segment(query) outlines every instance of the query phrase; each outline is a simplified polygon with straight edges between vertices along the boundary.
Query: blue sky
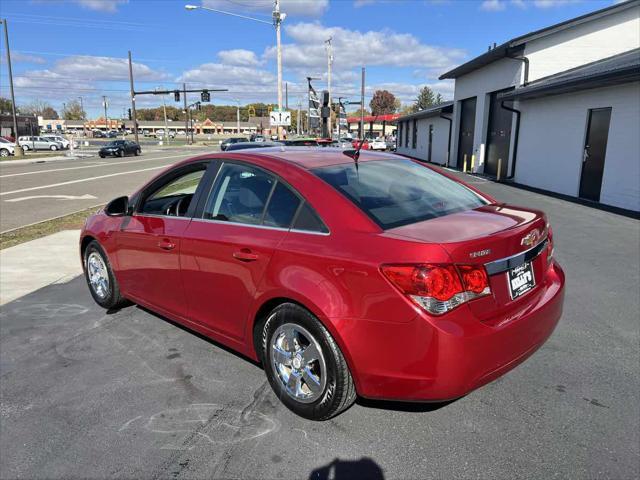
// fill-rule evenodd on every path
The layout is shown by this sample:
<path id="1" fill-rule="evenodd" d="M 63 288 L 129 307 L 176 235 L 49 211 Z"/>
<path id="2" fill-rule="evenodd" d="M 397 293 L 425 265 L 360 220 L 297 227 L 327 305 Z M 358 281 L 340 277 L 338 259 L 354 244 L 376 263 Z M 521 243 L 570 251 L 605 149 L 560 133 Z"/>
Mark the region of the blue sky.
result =
<path id="1" fill-rule="evenodd" d="M 0 17 L 8 18 L 17 101 L 20 105 L 37 99 L 47 101 L 60 110 L 63 102 L 82 96 L 88 114 L 99 114 L 103 94 L 109 98 L 110 115 L 118 115 L 129 106 L 128 92 L 127 51 L 132 50 L 135 65 L 136 89 L 175 88 L 184 81 L 191 87 L 221 87 L 230 91 L 213 96 L 214 103 L 231 104 L 236 99 L 243 103 L 254 101 L 276 102 L 275 32 L 272 26 L 202 10 L 188 11 L 184 9 L 185 2 L 270 20 L 273 0 L 1 0 Z M 487 46 L 613 4 L 612 0 L 281 0 L 282 10 L 288 15 L 283 25 L 283 52 L 284 80 L 289 82 L 289 105 L 293 109 L 299 100 L 305 102 L 306 76 L 323 77 L 315 82 L 318 89 L 325 87 L 327 63 L 324 40 L 332 35 L 334 47 L 333 94 L 359 99 L 360 65 L 367 66 L 367 97 L 377 88 L 387 88 L 405 103 L 410 103 L 421 86 L 429 85 L 448 99 L 452 96 L 454 84 L 437 80 L 441 73 L 487 50 Z M 0 96 L 8 97 L 8 79 L 2 38 Z M 138 98 L 139 106 L 161 106 L 161 97 Z"/>

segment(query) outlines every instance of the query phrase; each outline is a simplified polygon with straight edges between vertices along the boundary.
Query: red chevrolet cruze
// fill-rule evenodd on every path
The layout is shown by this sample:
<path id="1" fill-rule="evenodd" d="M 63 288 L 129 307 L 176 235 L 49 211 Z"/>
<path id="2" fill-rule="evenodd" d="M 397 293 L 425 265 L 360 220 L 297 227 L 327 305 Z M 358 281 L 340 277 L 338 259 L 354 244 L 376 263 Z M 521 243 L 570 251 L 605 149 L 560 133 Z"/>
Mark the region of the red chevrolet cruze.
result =
<path id="1" fill-rule="evenodd" d="M 503 204 L 428 166 L 396 155 L 364 152 L 360 158 L 339 149 L 274 148 L 214 154 L 190 159 L 168 168 L 132 196 L 118 198 L 87 220 L 81 236 L 81 252 L 86 278 L 93 298 L 104 308 L 116 308 L 130 300 L 204 334 L 262 363 L 273 390 L 286 406 L 301 416 L 318 420 L 330 418 L 350 406 L 356 397 L 418 401 L 438 401 L 459 397 L 507 372 L 534 352 L 551 334 L 562 313 L 564 273 L 553 257 L 553 235 L 543 212 Z"/>

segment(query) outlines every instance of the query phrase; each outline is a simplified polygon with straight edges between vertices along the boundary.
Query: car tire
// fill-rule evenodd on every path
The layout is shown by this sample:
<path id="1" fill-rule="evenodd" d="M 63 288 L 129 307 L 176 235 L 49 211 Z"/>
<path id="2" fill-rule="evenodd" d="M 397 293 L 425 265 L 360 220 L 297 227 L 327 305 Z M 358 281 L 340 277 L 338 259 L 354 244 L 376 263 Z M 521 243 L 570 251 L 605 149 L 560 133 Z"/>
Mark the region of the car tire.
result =
<path id="1" fill-rule="evenodd" d="M 121 295 L 118 283 L 116 279 L 109 261 L 108 257 L 98 242 L 94 240 L 89 243 L 84 252 L 83 259 L 83 266 L 87 285 L 94 300 L 97 304 L 106 309 L 115 309 L 123 307 L 130 303 Z"/>
<path id="2" fill-rule="evenodd" d="M 141 150 L 139 148 L 135 150 L 134 154 L 135 156 L 139 156 L 141 154 Z"/>
<path id="3" fill-rule="evenodd" d="M 30 150 L 30 147 L 29 146 L 25 144 L 25 145 L 22 146 L 23 150 L 26 151 Z"/>
<path id="4" fill-rule="evenodd" d="M 99 154 L 100 158 L 105 158 L 105 155 L 103 154 Z"/>
<path id="5" fill-rule="evenodd" d="M 124 150 L 120 149 L 122 150 L 119 150 L 118 155 L 120 157 L 124 157 L 125 155 L 125 154 Z"/>
<path id="6" fill-rule="evenodd" d="M 9 157 L 10 155 L 10 153 L 8 149 L 0 149 L 0 157 Z"/>
<path id="7" fill-rule="evenodd" d="M 337 415 L 351 406 L 356 398 L 356 392 L 352 377 L 344 357 L 337 344 L 328 331 L 315 316 L 301 306 L 291 303 L 280 304 L 270 313 L 261 329 L 259 352 L 265 372 L 272 389 L 284 405 L 299 416 L 313 420 L 327 420 Z M 305 352 L 310 352 L 309 357 L 305 359 Z M 284 365 L 288 361 L 290 365 Z"/>
<path id="8" fill-rule="evenodd" d="M 51 151 L 56 151 L 58 150 L 57 146 L 53 145 L 50 148 Z"/>

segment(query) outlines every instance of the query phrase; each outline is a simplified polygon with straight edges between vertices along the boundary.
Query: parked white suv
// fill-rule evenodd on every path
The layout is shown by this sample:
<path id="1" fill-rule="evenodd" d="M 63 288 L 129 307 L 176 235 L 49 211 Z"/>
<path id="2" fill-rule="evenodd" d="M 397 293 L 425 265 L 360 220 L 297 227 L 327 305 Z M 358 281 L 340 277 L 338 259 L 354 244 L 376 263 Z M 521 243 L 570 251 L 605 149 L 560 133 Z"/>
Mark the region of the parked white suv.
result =
<path id="1" fill-rule="evenodd" d="M 7 157 L 15 154 L 15 144 L 6 139 L 2 137 L 0 137 L 0 157 Z"/>
<path id="2" fill-rule="evenodd" d="M 63 149 L 62 144 L 58 142 L 48 138 L 39 136 L 22 136 L 18 138 L 18 143 L 25 151 L 30 150 L 49 150 L 54 151 Z"/>

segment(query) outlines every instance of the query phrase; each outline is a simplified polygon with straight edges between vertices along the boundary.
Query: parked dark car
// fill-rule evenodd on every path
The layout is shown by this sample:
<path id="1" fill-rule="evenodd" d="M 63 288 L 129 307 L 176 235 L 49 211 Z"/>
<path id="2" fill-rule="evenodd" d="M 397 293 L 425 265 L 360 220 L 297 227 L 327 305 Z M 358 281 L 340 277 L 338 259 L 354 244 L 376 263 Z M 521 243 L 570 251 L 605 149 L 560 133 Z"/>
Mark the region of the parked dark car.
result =
<path id="1" fill-rule="evenodd" d="M 139 145 L 135 142 L 127 140 L 117 140 L 108 143 L 103 147 L 99 150 L 99 157 L 104 158 L 107 156 L 118 156 L 123 157 L 123 156 L 132 154 L 137 156 L 141 154 L 141 149 Z"/>
<path id="2" fill-rule="evenodd" d="M 307 146 L 312 147 L 319 146 L 319 141 L 315 138 L 294 138 L 296 139 L 281 140 L 282 143 L 287 146 Z"/>
<path id="3" fill-rule="evenodd" d="M 284 144 L 280 142 L 264 141 L 259 142 L 243 142 L 231 144 L 226 148 L 226 152 L 231 151 L 248 149 L 263 148 L 269 147 L 284 146 Z"/>
<path id="4" fill-rule="evenodd" d="M 247 138 L 243 137 L 232 137 L 224 140 L 220 142 L 220 147 L 222 151 L 226 151 L 229 146 L 229 145 L 239 143 L 244 143 L 248 141 Z"/>

